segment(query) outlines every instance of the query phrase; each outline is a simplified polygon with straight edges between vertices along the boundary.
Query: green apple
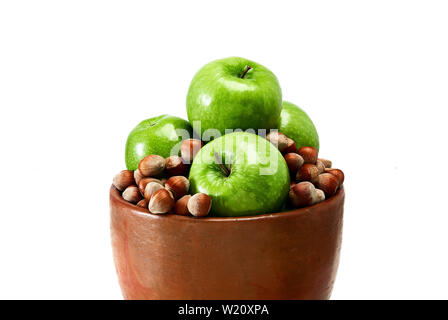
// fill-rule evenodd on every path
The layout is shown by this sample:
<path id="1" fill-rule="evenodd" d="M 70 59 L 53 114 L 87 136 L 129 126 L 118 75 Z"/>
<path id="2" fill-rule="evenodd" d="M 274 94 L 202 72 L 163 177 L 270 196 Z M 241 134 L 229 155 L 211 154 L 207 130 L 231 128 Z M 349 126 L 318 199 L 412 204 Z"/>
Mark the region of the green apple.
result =
<path id="1" fill-rule="evenodd" d="M 126 166 L 128 170 L 136 170 L 141 159 L 147 155 L 152 154 L 156 154 L 166 158 L 173 154 L 178 155 L 180 150 L 180 144 L 182 140 L 192 137 L 192 129 L 190 125 L 186 120 L 176 117 L 168 115 L 162 115 L 157 117 L 151 118 L 143 121 L 134 128 L 130 133 L 127 139 L 126 145 L 125 158 Z"/>
<path id="2" fill-rule="evenodd" d="M 278 128 L 279 131 L 295 141 L 297 148 L 304 146 L 310 146 L 315 148 L 319 151 L 319 137 L 316 129 L 311 119 L 302 109 L 295 105 L 289 102 L 283 101 L 283 106 L 280 117 L 280 125 Z"/>
<path id="3" fill-rule="evenodd" d="M 255 134 L 244 132 L 235 132 L 220 137 L 205 145 L 198 153 L 194 159 L 191 168 L 189 177 L 190 181 L 190 190 L 192 194 L 200 192 L 209 195 L 212 199 L 211 215 L 218 216 L 243 216 L 277 212 L 281 210 L 288 195 L 290 179 L 287 165 L 283 157 L 276 147 L 265 139 Z"/>
<path id="4" fill-rule="evenodd" d="M 227 129 L 238 129 L 247 130 L 270 129 L 277 128 L 279 124 L 279 118 L 282 107 L 282 95 L 279 83 L 275 75 L 267 68 L 255 62 L 239 57 L 231 57 L 210 62 L 198 71 L 191 82 L 187 96 L 187 110 L 188 118 L 195 131 L 201 134 L 202 138 L 207 141 L 209 137 L 216 137 L 215 131 L 219 136 L 225 134 Z"/>

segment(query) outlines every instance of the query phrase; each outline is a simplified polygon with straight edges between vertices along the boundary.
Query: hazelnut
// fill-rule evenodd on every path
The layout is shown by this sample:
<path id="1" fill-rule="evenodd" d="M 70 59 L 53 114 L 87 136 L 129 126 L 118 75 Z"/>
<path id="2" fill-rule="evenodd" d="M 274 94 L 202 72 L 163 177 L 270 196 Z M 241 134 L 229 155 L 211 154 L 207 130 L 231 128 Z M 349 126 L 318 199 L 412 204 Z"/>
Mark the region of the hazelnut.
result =
<path id="1" fill-rule="evenodd" d="M 342 170 L 338 169 L 330 168 L 328 168 L 324 171 L 327 173 L 329 173 L 333 175 L 337 178 L 339 183 L 339 187 L 342 186 L 343 182 L 344 182 L 345 176 Z"/>
<path id="2" fill-rule="evenodd" d="M 122 194 L 123 199 L 127 201 L 135 204 L 140 201 L 142 197 L 137 186 L 133 185 L 135 186 L 130 186 L 126 188 Z"/>
<path id="3" fill-rule="evenodd" d="M 277 131 L 273 131 L 268 134 L 267 133 L 266 139 L 272 143 L 273 145 L 277 147 L 280 152 L 283 152 L 286 148 L 288 145 L 288 138 L 284 134 Z"/>
<path id="4" fill-rule="evenodd" d="M 118 191 L 122 191 L 124 190 L 128 187 L 135 184 L 133 172 L 129 170 L 124 170 L 119 173 L 113 178 L 113 184 Z"/>
<path id="5" fill-rule="evenodd" d="M 316 190 L 314 186 L 311 182 L 305 181 L 297 184 L 292 187 L 289 192 L 289 198 L 292 205 L 296 207 L 302 207 L 309 206 L 315 203 L 317 197 Z"/>
<path id="6" fill-rule="evenodd" d="M 159 190 L 165 188 L 158 182 L 157 182 L 151 181 L 153 182 L 149 182 L 146 186 L 143 193 L 144 197 L 147 201 L 149 201 L 154 193 Z"/>
<path id="7" fill-rule="evenodd" d="M 316 199 L 315 203 L 321 202 L 325 200 L 325 196 L 324 192 L 320 189 L 316 189 Z"/>
<path id="8" fill-rule="evenodd" d="M 317 181 L 319 174 L 319 169 L 315 165 L 307 163 L 305 163 L 298 171 L 296 176 L 296 180 L 299 182 L 304 181 L 308 181 L 313 183 L 313 184 L 317 183 Z"/>
<path id="9" fill-rule="evenodd" d="M 139 185 L 139 183 L 144 177 L 137 168 L 134 172 L 134 179 L 136 184 Z"/>
<path id="10" fill-rule="evenodd" d="M 189 164 L 191 163 L 196 155 L 202 147 L 203 145 L 202 141 L 197 139 L 185 139 L 181 144 L 181 155 L 184 161 Z"/>
<path id="11" fill-rule="evenodd" d="M 175 203 L 171 193 L 165 189 L 159 189 L 153 193 L 149 202 L 148 208 L 151 213 L 157 214 L 161 214 L 168 213 L 173 207 Z"/>
<path id="12" fill-rule="evenodd" d="M 287 145 L 285 149 L 284 148 L 283 153 L 297 153 L 297 149 L 296 144 L 293 139 L 287 138 Z"/>
<path id="13" fill-rule="evenodd" d="M 182 197 L 187 194 L 190 186 L 190 182 L 189 181 L 186 177 L 182 176 L 175 176 L 168 179 L 165 184 L 165 188 L 172 193 L 175 199 L 178 199 Z"/>
<path id="14" fill-rule="evenodd" d="M 316 165 L 318 169 L 319 173 L 320 174 L 324 172 L 325 172 L 325 166 L 323 162 L 318 159 L 316 162 Z"/>
<path id="15" fill-rule="evenodd" d="M 182 197 L 175 203 L 174 210 L 175 214 L 181 215 L 185 215 L 187 216 L 191 215 L 187 207 L 188 201 L 190 200 L 191 196 L 192 195 L 186 195 Z"/>
<path id="16" fill-rule="evenodd" d="M 148 201 L 145 199 L 143 199 L 139 201 L 136 205 L 139 207 L 146 208 L 147 210 L 148 205 Z"/>
<path id="17" fill-rule="evenodd" d="M 298 170 L 304 163 L 304 161 L 302 157 L 296 153 L 288 153 L 284 155 L 284 158 L 286 162 L 289 169 L 291 175 L 294 176 L 295 176 Z"/>
<path id="18" fill-rule="evenodd" d="M 318 176 L 318 180 L 316 184 L 316 187 L 322 190 L 325 194 L 326 198 L 328 198 L 335 194 L 339 186 L 339 182 L 337 178 L 333 175 L 329 173 L 323 173 Z"/>
<path id="19" fill-rule="evenodd" d="M 143 176 L 148 177 L 152 177 L 157 176 L 162 173 L 165 167 L 165 159 L 162 157 L 158 155 L 148 155 L 141 160 L 138 166 L 138 169 Z"/>
<path id="20" fill-rule="evenodd" d="M 139 189 L 142 195 L 144 195 L 145 190 L 147 185 L 151 182 L 155 182 L 160 184 L 161 186 L 162 184 L 163 183 L 159 180 L 155 178 L 142 178 L 138 184 Z"/>
<path id="21" fill-rule="evenodd" d="M 312 147 L 306 146 L 299 148 L 298 150 L 298 154 L 300 154 L 303 158 L 306 164 L 307 163 L 316 164 L 317 159 L 318 157 L 318 153 L 316 149 Z"/>
<path id="22" fill-rule="evenodd" d="M 207 195 L 202 193 L 197 193 L 190 198 L 187 204 L 188 211 L 194 216 L 198 217 L 207 216 L 210 211 L 212 202 L 211 198 Z"/>
<path id="23" fill-rule="evenodd" d="M 332 161 L 330 160 L 325 159 L 321 158 L 317 159 L 319 160 L 324 164 L 325 168 L 331 168 L 332 166 Z"/>
<path id="24" fill-rule="evenodd" d="M 188 169 L 187 165 L 183 163 L 182 158 L 178 156 L 171 156 L 165 159 L 165 167 L 166 173 L 170 176 L 185 176 L 187 173 Z"/>

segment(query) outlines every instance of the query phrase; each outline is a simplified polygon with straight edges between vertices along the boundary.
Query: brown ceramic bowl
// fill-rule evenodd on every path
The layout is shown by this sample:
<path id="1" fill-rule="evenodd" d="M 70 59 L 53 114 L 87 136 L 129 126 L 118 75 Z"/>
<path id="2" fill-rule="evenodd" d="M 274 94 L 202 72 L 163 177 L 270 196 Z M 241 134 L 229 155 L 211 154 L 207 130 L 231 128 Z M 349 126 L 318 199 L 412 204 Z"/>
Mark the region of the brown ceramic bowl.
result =
<path id="1" fill-rule="evenodd" d="M 208 217 L 198 218 L 175 215 L 154 215 L 123 200 L 117 190 L 113 186 L 110 190 L 111 224 L 112 245 L 115 263 L 120 285 L 125 299 L 329 299 L 337 271 L 341 245 L 344 197 L 344 189 L 339 190 L 336 195 L 314 206 L 286 212 L 245 217 L 229 218 Z"/>

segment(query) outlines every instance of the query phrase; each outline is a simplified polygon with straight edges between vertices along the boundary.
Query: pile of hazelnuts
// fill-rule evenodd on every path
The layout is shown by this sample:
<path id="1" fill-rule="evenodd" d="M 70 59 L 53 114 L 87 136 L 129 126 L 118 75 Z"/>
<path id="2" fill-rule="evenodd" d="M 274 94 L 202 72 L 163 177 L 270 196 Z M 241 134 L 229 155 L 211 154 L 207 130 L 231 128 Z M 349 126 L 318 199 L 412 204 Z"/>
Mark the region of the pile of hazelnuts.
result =
<path id="1" fill-rule="evenodd" d="M 146 208 L 150 213 L 157 214 L 174 213 L 179 215 L 200 217 L 207 216 L 210 212 L 212 201 L 210 197 L 202 192 L 192 195 L 188 194 L 190 183 L 187 177 L 189 172 L 191 162 L 203 145 L 202 141 L 198 139 L 186 139 L 181 144 L 181 156 L 171 156 L 166 159 L 158 155 L 148 155 L 139 162 L 138 169 L 134 171 L 128 170 L 123 170 L 114 177 L 113 182 L 114 187 L 120 192 L 123 199 L 139 207 Z M 305 146 L 297 149 L 295 142 L 282 133 L 276 131 L 268 134 L 265 138 L 276 146 L 283 155 L 289 169 L 291 180 L 289 195 L 289 202 L 292 207 L 299 208 L 315 204 L 333 196 L 342 185 L 344 181 L 344 174 L 341 170 L 333 168 L 330 160 L 319 158 L 316 148 Z"/>
<path id="2" fill-rule="evenodd" d="M 265 138 L 276 146 L 283 155 L 289 169 L 291 180 L 289 195 L 289 202 L 293 207 L 298 208 L 309 206 L 320 202 L 333 196 L 343 184 L 344 180 L 344 174 L 342 170 L 333 168 L 330 160 L 318 158 L 318 152 L 314 147 L 305 146 L 297 149 L 295 142 L 282 133 L 278 132 L 271 132 Z"/>
<path id="3" fill-rule="evenodd" d="M 140 207 L 145 208 L 151 213 L 156 214 L 174 213 L 179 215 L 200 217 L 207 216 L 210 211 L 212 201 L 208 195 L 201 193 L 193 195 L 188 194 L 190 184 L 187 178 L 192 160 L 203 145 L 202 141 L 197 139 L 185 139 L 181 145 L 181 157 L 177 156 L 171 156 L 166 159 L 158 155 L 149 155 L 145 157 L 139 162 L 138 169 L 134 171 L 128 170 L 123 170 L 114 177 L 113 182 L 114 187 L 120 192 L 123 199 Z"/>

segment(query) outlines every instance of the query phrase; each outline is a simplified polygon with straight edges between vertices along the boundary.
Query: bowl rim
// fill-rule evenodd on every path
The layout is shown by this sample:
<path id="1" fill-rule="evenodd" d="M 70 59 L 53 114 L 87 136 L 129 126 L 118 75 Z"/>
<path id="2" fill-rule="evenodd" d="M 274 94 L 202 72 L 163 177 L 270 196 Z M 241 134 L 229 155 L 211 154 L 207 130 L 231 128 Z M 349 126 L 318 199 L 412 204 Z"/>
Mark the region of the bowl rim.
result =
<path id="1" fill-rule="evenodd" d="M 336 202 L 345 197 L 344 187 L 342 186 L 338 189 L 335 195 L 323 201 L 308 207 L 300 208 L 287 211 L 282 211 L 278 212 L 247 216 L 229 217 L 199 217 L 178 215 L 173 213 L 161 214 L 151 214 L 145 209 L 137 206 L 123 199 L 117 189 L 111 184 L 110 193 L 110 205 L 111 207 L 117 204 L 127 208 L 132 213 L 148 219 L 161 219 L 182 220 L 202 222 L 224 222 L 247 221 L 262 220 L 266 219 L 281 218 L 304 215 L 311 211 L 323 206 L 329 206 L 333 203 Z"/>

